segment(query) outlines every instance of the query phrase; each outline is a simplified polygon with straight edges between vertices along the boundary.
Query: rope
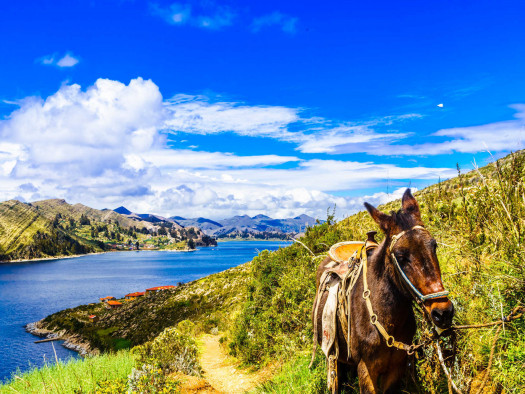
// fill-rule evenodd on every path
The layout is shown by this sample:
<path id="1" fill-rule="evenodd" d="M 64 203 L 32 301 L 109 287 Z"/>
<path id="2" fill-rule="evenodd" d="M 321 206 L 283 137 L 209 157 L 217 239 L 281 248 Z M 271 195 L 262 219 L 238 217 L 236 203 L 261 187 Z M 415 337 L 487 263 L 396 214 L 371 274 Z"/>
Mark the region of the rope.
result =
<path id="1" fill-rule="evenodd" d="M 509 315 L 498 321 L 486 323 L 471 325 L 454 326 L 447 330 L 454 330 L 491 327 L 495 325 L 499 325 L 496 332 L 491 349 L 487 368 L 484 375 L 483 380 L 479 388 L 475 394 L 481 394 L 481 393 L 488 381 L 493 360 L 497 340 L 499 339 L 499 335 L 503 327 L 503 324 L 517 319 L 523 316 L 525 312 L 525 307 L 516 306 Z M 449 387 L 452 387 L 457 394 L 462 394 L 454 382 L 448 370 L 445 365 L 439 343 L 436 339 L 435 345 L 441 366 L 447 377 Z"/>
<path id="2" fill-rule="evenodd" d="M 499 326 L 496 332 L 491 349 L 489 358 L 489 362 L 482 382 L 476 394 L 481 394 L 482 391 L 486 384 L 487 383 L 490 372 L 491 366 L 492 366 L 493 358 L 497 340 L 499 339 L 499 335 L 503 326 Z"/>
<path id="3" fill-rule="evenodd" d="M 312 256 L 316 257 L 316 255 L 302 242 L 294 238 L 292 239 L 295 243 L 296 242 L 302 245 Z"/>
<path id="4" fill-rule="evenodd" d="M 447 330 L 456 330 L 476 328 L 483 328 L 506 323 L 517 319 L 522 317 L 525 313 L 525 307 L 517 306 L 513 310 L 509 315 L 500 320 L 487 323 L 468 325 L 453 326 Z"/>
<path id="5" fill-rule="evenodd" d="M 447 376 L 449 388 L 449 392 L 451 391 L 450 388 L 454 389 L 455 393 L 462 394 L 462 392 L 458 389 L 456 385 L 452 379 L 448 370 L 445 364 L 441 349 L 439 345 L 439 343 L 436 339 L 435 345 L 436 351 L 437 352 L 439 361 L 446 376 Z"/>

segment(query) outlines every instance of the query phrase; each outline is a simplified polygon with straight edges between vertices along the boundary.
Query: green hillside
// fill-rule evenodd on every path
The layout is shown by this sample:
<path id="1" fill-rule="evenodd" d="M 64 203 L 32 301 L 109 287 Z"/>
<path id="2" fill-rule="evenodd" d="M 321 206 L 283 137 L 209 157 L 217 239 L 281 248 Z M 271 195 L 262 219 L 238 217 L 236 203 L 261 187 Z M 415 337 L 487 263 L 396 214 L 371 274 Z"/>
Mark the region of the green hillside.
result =
<path id="1" fill-rule="evenodd" d="M 168 289 L 128 302 L 121 300 L 124 304 L 121 308 L 113 310 L 106 309 L 104 304 L 99 302 L 61 311 L 47 317 L 40 322 L 40 328 L 57 331 L 66 330 L 65 335 L 79 335 L 78 340 L 90 344 L 95 353 L 101 351 L 116 350 L 120 345 L 135 346 L 153 339 L 166 328 L 174 326 L 183 320 L 190 319 L 196 324 L 198 330 L 207 331 L 214 327 L 224 330 L 228 329 L 231 315 L 239 309 L 246 297 L 246 289 L 249 276 L 250 262 L 220 273 L 209 276 L 187 284 L 182 284 L 173 289 Z M 101 319 L 96 323 L 90 322 L 87 316 L 95 314 Z"/>
<path id="2" fill-rule="evenodd" d="M 185 318 L 197 322 L 196 332 L 206 332 L 217 327 L 231 352 L 245 364 L 257 369 L 269 364 L 281 364 L 280 371 L 260 388 L 261 392 L 286 393 L 290 392 L 321 393 L 326 389 L 324 359 L 319 350 L 313 370 L 307 368 L 310 355 L 312 332 L 310 316 L 315 289 L 315 269 L 321 257 L 333 243 L 345 240 L 364 240 L 366 232 L 377 228 L 366 212 L 360 212 L 336 224 L 330 214 L 325 222 L 309 229 L 301 240 L 317 257 L 313 258 L 306 248 L 297 243 L 272 253 L 264 251 L 250 263 L 203 279 L 132 302 L 118 310 L 106 310 L 99 304 L 82 306 L 54 314 L 40 323 L 44 327 L 56 330 L 66 329 L 69 335 L 76 335 L 103 351 L 147 343 L 166 328 L 174 326 Z M 483 168 L 431 186 L 416 193 L 422 212 L 423 220 L 438 242 L 438 256 L 441 264 L 443 281 L 456 307 L 455 324 L 472 324 L 497 321 L 525 302 L 525 184 L 525 155 L 518 152 Z M 456 362 L 452 368 L 454 379 L 462 391 L 476 393 L 485 380 L 483 393 L 517 393 L 525 391 L 525 321 L 521 319 L 506 324 L 495 343 L 496 327 L 458 331 L 455 350 Z M 413 360 L 414 369 L 405 382 L 407 392 L 428 393 L 447 393 L 447 381 L 440 367 L 434 348 L 428 347 Z M 400 209 L 400 200 L 378 207 L 385 212 Z M 87 316 L 92 313 L 99 314 L 101 318 L 97 323 L 87 323 Z M 495 347 L 490 372 L 487 368 L 493 343 Z M 424 323 L 419 321 L 418 337 L 424 334 Z M 354 392 L 356 385 L 352 381 L 345 392 Z M 450 338 L 444 342 L 447 347 L 452 345 Z"/>
<path id="3" fill-rule="evenodd" d="M 33 206 L 13 200 L 0 203 L 0 260 L 9 260 L 39 258 L 52 256 L 89 253 L 101 249 L 90 243 L 53 226 L 52 222 Z"/>
<path id="4" fill-rule="evenodd" d="M 5 261 L 66 256 L 113 250 L 127 250 L 131 248 L 155 249 L 187 250 L 199 246 L 207 246 L 216 244 L 215 240 L 194 227 L 184 228 L 175 223 L 164 223 L 160 225 L 140 220 L 135 220 L 110 210 L 98 210 L 79 204 L 72 205 L 61 199 L 52 199 L 29 203 L 24 203 L 14 200 L 0 203 L 0 261 Z"/>

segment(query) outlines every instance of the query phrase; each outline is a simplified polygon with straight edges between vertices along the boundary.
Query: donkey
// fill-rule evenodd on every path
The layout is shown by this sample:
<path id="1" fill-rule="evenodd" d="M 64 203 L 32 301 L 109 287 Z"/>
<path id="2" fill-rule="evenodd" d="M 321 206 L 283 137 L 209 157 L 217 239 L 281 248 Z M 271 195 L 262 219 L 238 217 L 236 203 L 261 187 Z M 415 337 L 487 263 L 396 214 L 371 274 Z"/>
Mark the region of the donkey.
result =
<path id="1" fill-rule="evenodd" d="M 408 188 L 402 197 L 402 209 L 389 215 L 380 211 L 368 203 L 364 204 L 370 215 L 384 233 L 386 238 L 368 255 L 366 271 L 362 269 L 355 285 L 350 294 L 350 339 L 341 326 L 340 316 L 336 319 L 337 333 L 336 340 L 339 348 L 337 362 L 337 380 L 332 387 L 333 392 L 339 392 L 345 371 L 357 374 L 361 393 L 398 392 L 408 364 L 407 345 L 404 350 L 392 346 L 394 338 L 397 343 L 411 344 L 416 330 L 412 301 L 417 301 L 438 330 L 444 330 L 451 326 L 454 313 L 454 306 L 448 298 L 443 286 L 439 264 L 436 254 L 437 243 L 423 224 L 419 206 Z M 316 341 L 321 344 L 323 330 L 321 313 L 313 314 L 313 322 L 316 327 L 317 336 Z M 388 340 L 373 323 L 371 313 L 366 304 L 366 297 L 370 300 L 375 318 L 392 338 Z M 317 286 L 319 289 L 321 276 L 331 261 L 328 257 L 319 266 L 317 272 Z M 320 298 L 318 310 L 322 311 L 327 298 L 326 293 Z M 369 291 L 365 292 L 364 272 Z"/>

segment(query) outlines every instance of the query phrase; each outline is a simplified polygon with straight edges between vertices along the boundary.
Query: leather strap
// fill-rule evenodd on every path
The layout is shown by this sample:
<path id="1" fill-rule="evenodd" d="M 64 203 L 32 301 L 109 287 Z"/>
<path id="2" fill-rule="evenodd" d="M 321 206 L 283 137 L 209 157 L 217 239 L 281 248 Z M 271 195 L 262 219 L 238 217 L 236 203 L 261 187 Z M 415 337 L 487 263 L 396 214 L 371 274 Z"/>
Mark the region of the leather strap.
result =
<path id="1" fill-rule="evenodd" d="M 366 250 L 363 254 L 362 250 L 361 260 L 362 258 L 363 274 L 363 288 L 364 290 L 362 296 L 365 301 L 370 317 L 370 323 L 373 324 L 385 340 L 388 347 L 395 347 L 398 349 L 405 350 L 411 355 L 413 351 L 413 345 L 409 345 L 395 340 L 393 336 L 389 335 L 383 325 L 379 322 L 376 314 L 374 313 L 372 304 L 370 298 L 371 293 L 367 283 L 367 261 Z"/>
<path id="2" fill-rule="evenodd" d="M 398 272 L 405 283 L 409 288 L 414 298 L 417 298 L 418 302 L 422 303 L 429 299 L 445 297 L 450 293 L 448 291 L 444 291 L 423 295 L 414 285 L 408 278 L 402 269 L 395 256 L 393 252 L 393 248 L 397 241 L 409 231 L 419 229 L 423 230 L 428 231 L 425 227 L 417 225 L 408 230 L 403 231 L 393 236 L 389 248 L 390 253 L 395 266 Z"/>

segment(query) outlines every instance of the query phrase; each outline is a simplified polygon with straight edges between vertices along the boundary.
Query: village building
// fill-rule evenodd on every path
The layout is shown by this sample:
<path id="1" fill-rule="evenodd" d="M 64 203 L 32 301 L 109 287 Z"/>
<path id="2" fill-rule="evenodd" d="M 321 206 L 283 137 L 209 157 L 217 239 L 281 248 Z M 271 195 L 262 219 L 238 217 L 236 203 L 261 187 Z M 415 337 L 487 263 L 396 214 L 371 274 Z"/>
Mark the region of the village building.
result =
<path id="1" fill-rule="evenodd" d="M 112 296 L 108 296 L 106 297 L 100 298 L 100 301 L 103 302 L 107 302 L 111 300 L 116 300 L 116 298 Z"/>
<path id="2" fill-rule="evenodd" d="M 120 303 L 122 302 L 116 301 L 111 300 L 106 302 L 106 307 L 109 309 L 114 309 L 119 308 L 124 304 Z"/>
<path id="3" fill-rule="evenodd" d="M 91 315 L 89 316 L 89 320 L 91 323 L 95 323 L 99 321 L 99 317 L 95 315 Z"/>
<path id="4" fill-rule="evenodd" d="M 146 295 L 157 292 L 158 291 L 174 288 L 177 286 L 169 285 L 167 286 L 160 286 L 154 287 L 147 289 L 146 289 L 145 293 Z"/>
<path id="5" fill-rule="evenodd" d="M 139 297 L 141 297 L 145 295 L 145 293 L 143 292 L 133 292 L 135 293 L 130 293 L 125 295 L 125 299 L 128 300 L 133 300 Z"/>

